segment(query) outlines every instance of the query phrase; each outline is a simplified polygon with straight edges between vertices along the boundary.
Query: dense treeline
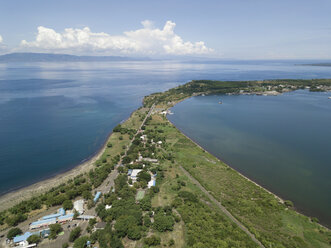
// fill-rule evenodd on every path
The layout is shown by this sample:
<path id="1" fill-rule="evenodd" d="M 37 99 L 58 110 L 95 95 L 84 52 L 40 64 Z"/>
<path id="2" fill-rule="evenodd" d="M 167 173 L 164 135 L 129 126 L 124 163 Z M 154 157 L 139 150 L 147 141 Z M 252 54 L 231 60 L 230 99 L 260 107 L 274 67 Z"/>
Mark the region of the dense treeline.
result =
<path id="1" fill-rule="evenodd" d="M 313 79 L 309 80 L 291 79 L 284 79 L 282 80 L 275 80 L 253 81 L 224 81 L 202 80 L 194 80 L 190 82 L 180 86 L 171 89 L 165 92 L 152 94 L 144 98 L 144 106 L 149 107 L 154 103 L 161 104 L 172 105 L 177 102 L 195 94 L 214 94 L 237 93 L 241 90 L 254 91 L 262 91 L 266 90 L 260 88 L 262 87 L 282 85 L 287 86 L 289 85 L 298 88 L 310 87 L 310 91 L 323 91 L 317 87 L 321 85 L 326 86 L 331 86 L 331 79 Z M 276 87 L 277 92 L 283 89 L 280 87 Z"/>

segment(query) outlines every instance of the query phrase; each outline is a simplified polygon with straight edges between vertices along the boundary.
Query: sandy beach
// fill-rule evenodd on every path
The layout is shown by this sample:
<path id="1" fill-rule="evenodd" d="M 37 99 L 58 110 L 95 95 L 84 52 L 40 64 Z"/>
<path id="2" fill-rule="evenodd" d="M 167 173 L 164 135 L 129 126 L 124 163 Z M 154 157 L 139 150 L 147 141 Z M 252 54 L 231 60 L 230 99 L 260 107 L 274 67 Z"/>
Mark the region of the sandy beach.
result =
<path id="1" fill-rule="evenodd" d="M 53 177 L 41 181 L 31 185 L 3 195 L 0 198 L 0 211 L 7 209 L 24 200 L 30 199 L 31 197 L 39 195 L 46 192 L 52 188 L 66 182 L 71 179 L 81 174 L 89 171 L 93 166 L 95 162 L 101 157 L 104 152 L 106 148 L 107 142 L 112 133 L 110 133 L 102 147 L 97 152 L 97 153 L 84 162 L 65 172 L 59 174 Z"/>

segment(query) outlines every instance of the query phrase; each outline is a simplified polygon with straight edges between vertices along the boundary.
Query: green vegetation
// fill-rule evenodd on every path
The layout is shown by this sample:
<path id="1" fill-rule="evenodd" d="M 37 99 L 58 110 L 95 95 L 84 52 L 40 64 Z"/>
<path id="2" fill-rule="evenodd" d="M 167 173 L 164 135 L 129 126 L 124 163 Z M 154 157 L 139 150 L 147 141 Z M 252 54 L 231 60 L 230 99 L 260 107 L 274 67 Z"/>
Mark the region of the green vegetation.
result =
<path id="1" fill-rule="evenodd" d="M 73 204 L 71 200 L 65 200 L 62 205 L 65 210 L 69 210 L 73 208 Z"/>
<path id="2" fill-rule="evenodd" d="M 50 228 L 50 233 L 49 238 L 51 239 L 55 239 L 59 233 L 63 231 L 63 229 L 61 225 L 59 224 L 52 224 L 48 227 Z"/>
<path id="3" fill-rule="evenodd" d="M 104 229 L 92 232 L 96 219 L 90 220 L 87 229 L 88 235 L 80 237 L 82 231 L 79 226 L 71 231 L 68 241 L 73 242 L 73 247 L 86 247 L 87 240 L 101 248 L 108 247 L 116 248 L 129 247 L 191 247 L 195 248 L 236 247 L 259 247 L 256 243 L 230 219 L 224 213 L 220 207 L 209 199 L 201 188 L 195 184 L 186 175 L 181 168 L 185 168 L 205 189 L 219 201 L 266 247 L 279 248 L 286 247 L 329 247 L 331 242 L 331 234 L 329 230 L 319 225 L 315 219 L 311 219 L 295 212 L 291 200 L 283 202 L 265 190 L 243 177 L 231 168 L 200 148 L 176 129 L 161 113 L 178 102 L 193 95 L 218 93 L 261 92 L 273 90 L 280 92 L 309 86 L 311 90 L 323 90 L 331 85 L 331 80 L 287 80 L 236 82 L 199 81 L 191 82 L 162 93 L 156 93 L 144 98 L 144 106 L 133 113 L 127 121 L 115 127 L 106 144 L 105 152 L 95 163 L 95 167 L 87 173 L 78 176 L 42 195 L 16 205 L 0 214 L 0 223 L 3 227 L 14 226 L 36 213 L 48 207 L 61 205 L 66 209 L 72 209 L 72 200 L 79 196 L 89 201 L 88 205 L 95 208 L 98 218 L 107 223 Z M 114 189 L 102 195 L 96 207 L 92 200 L 92 195 L 121 160 L 122 166 L 118 167 L 119 174 L 114 183 Z M 154 114 L 148 118 L 140 133 L 133 138 L 153 103 L 157 104 Z M 62 230 L 61 224 L 50 225 L 51 233 L 49 238 L 54 239 Z M 127 176 L 128 169 L 141 169 L 136 182 Z M 17 228 L 12 228 L 6 236 L 11 238 L 23 232 Z M 156 186 L 146 188 L 152 177 L 156 179 Z M 66 242 L 62 247 L 69 247 Z M 106 209 L 106 205 L 112 206 Z"/>
<path id="4" fill-rule="evenodd" d="M 27 240 L 29 244 L 34 244 L 34 243 L 38 244 L 41 240 L 40 236 L 36 235 L 31 235 Z"/>
<path id="5" fill-rule="evenodd" d="M 19 228 L 13 228 L 9 230 L 7 234 L 7 238 L 10 239 L 11 239 L 23 233 L 21 229 Z"/>
<path id="6" fill-rule="evenodd" d="M 80 235 L 81 233 L 81 228 L 79 227 L 74 228 L 70 233 L 69 240 L 71 242 L 72 242 L 76 240 Z"/>

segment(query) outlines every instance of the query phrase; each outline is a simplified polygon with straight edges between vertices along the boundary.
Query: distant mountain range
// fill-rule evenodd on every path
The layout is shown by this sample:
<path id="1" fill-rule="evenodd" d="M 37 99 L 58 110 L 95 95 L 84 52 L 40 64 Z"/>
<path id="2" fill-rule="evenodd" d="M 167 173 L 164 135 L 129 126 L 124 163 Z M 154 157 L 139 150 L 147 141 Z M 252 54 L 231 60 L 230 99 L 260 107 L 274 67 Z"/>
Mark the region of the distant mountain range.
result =
<path id="1" fill-rule="evenodd" d="M 11 54 L 0 55 L 0 62 L 78 62 L 101 61 L 140 61 L 151 60 L 148 58 L 134 58 L 130 57 L 112 56 L 80 56 L 64 54 L 37 53 L 9 53 Z"/>

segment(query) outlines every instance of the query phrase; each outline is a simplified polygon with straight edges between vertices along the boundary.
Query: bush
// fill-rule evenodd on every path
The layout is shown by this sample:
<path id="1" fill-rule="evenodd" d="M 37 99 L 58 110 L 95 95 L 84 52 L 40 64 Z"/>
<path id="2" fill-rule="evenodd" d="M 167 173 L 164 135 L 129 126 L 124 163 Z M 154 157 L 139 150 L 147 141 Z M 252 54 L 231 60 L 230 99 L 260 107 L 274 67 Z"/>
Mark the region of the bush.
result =
<path id="1" fill-rule="evenodd" d="M 160 232 L 171 231 L 173 230 L 174 222 L 173 217 L 171 216 L 166 216 L 162 214 L 164 213 L 159 213 L 154 217 L 154 221 L 153 226 L 156 230 Z"/>
<path id="2" fill-rule="evenodd" d="M 37 235 L 31 235 L 27 240 L 29 244 L 36 244 L 40 242 L 41 240 L 41 238 Z"/>
<path id="3" fill-rule="evenodd" d="M 289 200 L 285 200 L 284 203 L 286 206 L 291 208 L 294 207 L 294 206 L 293 202 Z"/>
<path id="4" fill-rule="evenodd" d="M 149 246 L 153 246 L 160 245 L 161 241 L 160 237 L 153 235 L 144 239 L 144 243 Z"/>
<path id="5" fill-rule="evenodd" d="M 7 238 L 10 239 L 11 239 L 17 236 L 18 235 L 22 234 L 23 233 L 21 229 L 19 228 L 13 228 L 9 230 L 7 234 Z"/>
<path id="6" fill-rule="evenodd" d="M 69 246 L 69 244 L 68 243 L 64 243 L 62 246 L 62 248 L 68 248 Z"/>
<path id="7" fill-rule="evenodd" d="M 54 239 L 58 236 L 56 235 L 63 231 L 63 229 L 61 225 L 57 223 L 58 224 L 53 224 L 49 225 L 50 231 L 49 239 L 50 237 L 50 239 Z"/>
<path id="8" fill-rule="evenodd" d="M 87 236 L 83 236 L 78 238 L 74 241 L 74 243 L 73 247 L 76 248 L 83 248 L 87 247 L 88 236 L 87 238 Z"/>
<path id="9" fill-rule="evenodd" d="M 71 200 L 65 200 L 62 205 L 62 207 L 66 210 L 72 209 L 73 208 L 73 204 Z"/>
<path id="10" fill-rule="evenodd" d="M 135 225 L 130 227 L 129 226 L 128 233 L 128 238 L 132 240 L 139 240 L 141 237 L 141 231 L 139 227 Z"/>
<path id="11" fill-rule="evenodd" d="M 81 233 L 81 228 L 79 227 L 77 227 L 70 232 L 69 241 L 72 242 L 76 240 L 80 235 Z"/>

